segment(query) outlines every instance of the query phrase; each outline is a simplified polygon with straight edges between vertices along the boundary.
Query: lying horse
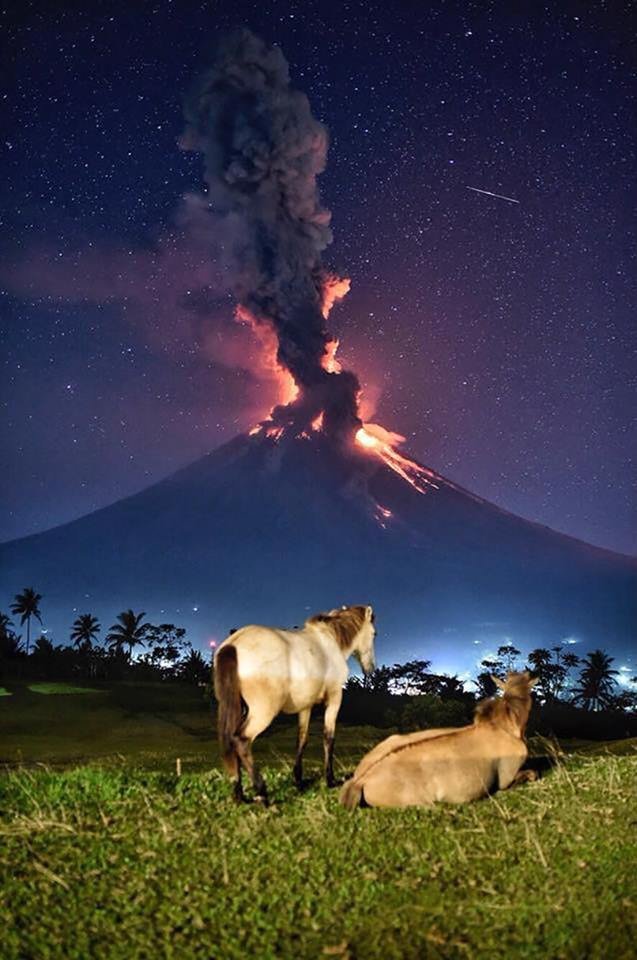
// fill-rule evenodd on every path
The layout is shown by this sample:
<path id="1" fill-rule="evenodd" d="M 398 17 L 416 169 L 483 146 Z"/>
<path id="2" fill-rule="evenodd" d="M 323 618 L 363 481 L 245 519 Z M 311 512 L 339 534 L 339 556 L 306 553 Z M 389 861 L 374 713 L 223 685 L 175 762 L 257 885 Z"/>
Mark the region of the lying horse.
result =
<path id="1" fill-rule="evenodd" d="M 252 758 L 251 745 L 255 738 L 268 727 L 279 712 L 298 714 L 298 737 L 294 776 L 297 787 L 302 786 L 302 756 L 308 737 L 308 729 L 312 705 L 325 702 L 324 729 L 325 774 L 328 786 L 334 786 L 333 757 L 335 726 L 348 673 L 347 661 L 351 654 L 356 655 L 365 674 L 374 670 L 374 618 L 371 606 L 351 606 L 310 617 L 302 628 L 292 631 L 259 626 L 246 626 L 232 633 L 220 646 L 215 656 L 214 683 L 218 705 L 218 728 L 222 759 L 229 774 L 234 777 L 234 796 L 237 801 L 243 800 L 242 767 L 250 776 L 257 800 L 267 804 L 266 785 Z"/>
<path id="2" fill-rule="evenodd" d="M 477 705 L 473 724 L 460 728 L 434 729 L 406 735 L 394 735 L 381 742 L 363 758 L 351 779 L 344 784 L 339 801 L 350 810 L 363 803 L 370 806 L 401 807 L 415 805 L 428 805 L 437 801 L 463 803 L 535 777 L 533 771 L 519 771 L 528 755 L 524 734 L 531 707 L 531 689 L 537 681 L 526 672 L 509 674 L 505 682 L 492 678 L 504 693 L 503 698 L 491 698 Z"/>

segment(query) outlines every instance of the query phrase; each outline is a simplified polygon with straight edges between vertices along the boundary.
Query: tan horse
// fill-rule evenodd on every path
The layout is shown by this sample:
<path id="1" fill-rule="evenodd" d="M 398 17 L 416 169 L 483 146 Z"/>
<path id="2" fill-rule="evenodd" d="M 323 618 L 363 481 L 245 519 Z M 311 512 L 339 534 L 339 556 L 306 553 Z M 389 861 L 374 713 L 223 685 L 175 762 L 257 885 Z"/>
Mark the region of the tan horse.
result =
<path id="1" fill-rule="evenodd" d="M 233 778 L 235 800 L 243 800 L 242 767 L 249 773 L 258 801 L 268 803 L 266 786 L 253 761 L 250 745 L 280 712 L 298 714 L 298 737 L 294 776 L 297 787 L 302 786 L 302 757 L 308 736 L 308 729 L 312 705 L 325 702 L 324 731 L 325 774 L 328 786 L 334 786 L 333 757 L 335 725 L 349 671 L 347 661 L 351 654 L 356 655 L 364 672 L 369 673 L 374 669 L 374 616 L 371 606 L 351 606 L 310 617 L 302 629 L 287 630 L 251 625 L 232 633 L 220 646 L 215 657 L 214 684 L 218 705 L 218 730 L 223 763 Z"/>
<path id="2" fill-rule="evenodd" d="M 395 807 L 432 804 L 436 802 L 463 803 L 535 777 L 534 771 L 519 771 L 528 755 L 524 734 L 531 707 L 531 689 L 536 682 L 527 672 L 509 673 L 506 682 L 493 678 L 504 693 L 503 697 L 485 700 L 477 706 L 473 724 L 462 728 L 433 729 L 406 735 L 394 735 L 381 742 L 363 758 L 351 779 L 345 783 L 340 796 L 340 802 L 351 810 L 360 805 Z"/>

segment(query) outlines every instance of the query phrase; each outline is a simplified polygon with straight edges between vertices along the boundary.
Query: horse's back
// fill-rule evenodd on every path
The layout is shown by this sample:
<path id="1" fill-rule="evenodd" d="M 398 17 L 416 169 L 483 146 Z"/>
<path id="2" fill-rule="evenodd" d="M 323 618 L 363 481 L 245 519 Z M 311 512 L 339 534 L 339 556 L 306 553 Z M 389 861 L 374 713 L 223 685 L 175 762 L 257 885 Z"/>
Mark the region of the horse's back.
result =
<path id="1" fill-rule="evenodd" d="M 414 732 L 406 734 L 393 734 L 382 741 L 370 750 L 359 763 L 353 775 L 356 780 L 364 776 L 374 765 L 393 752 L 415 743 L 447 734 L 453 728 L 434 728 L 427 730 Z"/>
<path id="2" fill-rule="evenodd" d="M 251 624 L 243 627 L 236 631 L 227 638 L 222 645 L 231 644 L 236 648 L 241 672 L 251 672 L 258 667 L 258 664 L 270 663 L 287 657 L 288 649 L 287 631 L 281 629 Z"/>
<path id="3" fill-rule="evenodd" d="M 291 631 L 256 625 L 247 625 L 231 635 L 222 645 L 232 644 L 237 651 L 238 671 L 242 696 L 248 705 L 266 699 L 277 712 L 281 711 L 295 713 L 323 699 L 327 691 L 336 685 L 340 689 L 348 674 L 341 661 L 332 664 L 324 646 L 312 631 L 302 630 Z"/>
<path id="4" fill-rule="evenodd" d="M 426 805 L 436 802 L 459 803 L 467 802 L 483 796 L 499 786 L 499 773 L 503 760 L 512 767 L 521 765 L 526 749 L 522 743 L 499 731 L 482 731 L 473 726 L 449 731 L 445 734 L 419 740 L 415 736 L 411 743 L 389 752 L 362 777 L 365 800 L 372 805 L 388 806 Z"/>

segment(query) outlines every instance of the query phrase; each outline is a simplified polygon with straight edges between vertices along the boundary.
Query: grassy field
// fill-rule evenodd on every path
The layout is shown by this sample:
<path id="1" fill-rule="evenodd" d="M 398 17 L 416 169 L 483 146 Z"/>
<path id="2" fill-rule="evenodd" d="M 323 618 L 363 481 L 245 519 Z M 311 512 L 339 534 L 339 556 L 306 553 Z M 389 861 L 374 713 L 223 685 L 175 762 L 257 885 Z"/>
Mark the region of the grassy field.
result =
<path id="1" fill-rule="evenodd" d="M 317 957 L 390 958 L 466 957 L 619 958 L 633 956 L 637 933 L 636 744 L 626 740 L 612 748 L 579 744 L 539 781 L 462 808 L 398 811 L 362 810 L 350 815 L 338 805 L 337 794 L 316 783 L 299 796 L 289 784 L 294 727 L 279 724 L 258 748 L 274 801 L 274 808 L 235 807 L 228 799 L 228 785 L 210 761 L 214 754 L 208 710 L 197 691 L 115 687 L 89 694 L 44 695 L 8 684 L 13 696 L 0 700 L 0 757 L 7 765 L 0 779 L 0 926 L 3 958 L 313 958 Z M 341 727 L 337 748 L 341 775 L 386 731 Z M 307 773 L 318 773 L 319 737 L 315 736 Z M 174 775 L 175 757 L 182 757 L 183 776 Z"/>

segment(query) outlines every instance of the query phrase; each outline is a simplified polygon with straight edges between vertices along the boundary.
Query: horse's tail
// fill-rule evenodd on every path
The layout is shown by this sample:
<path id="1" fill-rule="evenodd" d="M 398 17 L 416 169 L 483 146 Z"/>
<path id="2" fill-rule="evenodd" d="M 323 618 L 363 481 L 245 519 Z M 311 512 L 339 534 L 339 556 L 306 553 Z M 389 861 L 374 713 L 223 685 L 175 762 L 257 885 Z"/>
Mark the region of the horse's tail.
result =
<path id="1" fill-rule="evenodd" d="M 363 784 L 352 777 L 344 784 L 340 792 L 339 798 L 339 802 L 349 810 L 353 810 L 361 805 L 363 793 Z"/>
<path id="2" fill-rule="evenodd" d="M 217 720 L 219 741 L 222 760 L 228 772 L 232 775 L 237 773 L 237 756 L 234 738 L 240 727 L 242 716 L 242 708 L 238 672 L 237 653 L 234 645 L 229 644 L 221 647 L 216 656 L 214 666 L 214 683 L 215 695 L 218 702 L 218 715 Z"/>

